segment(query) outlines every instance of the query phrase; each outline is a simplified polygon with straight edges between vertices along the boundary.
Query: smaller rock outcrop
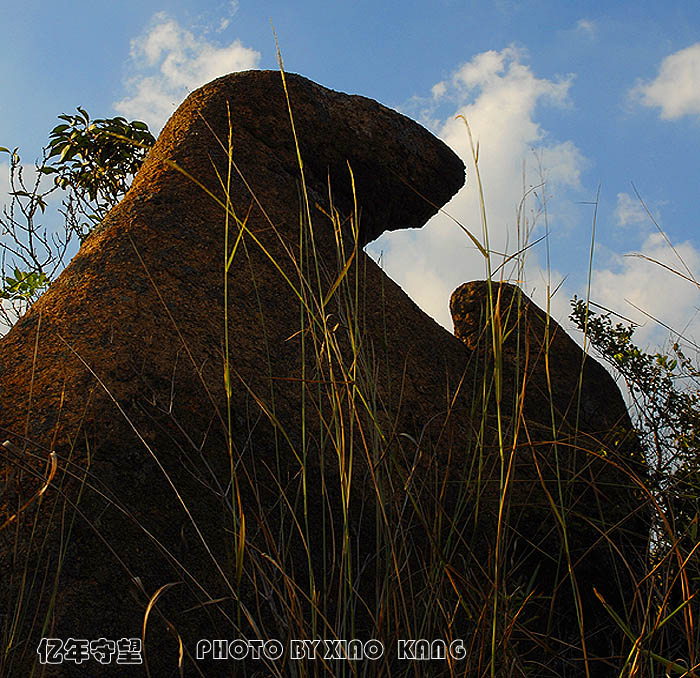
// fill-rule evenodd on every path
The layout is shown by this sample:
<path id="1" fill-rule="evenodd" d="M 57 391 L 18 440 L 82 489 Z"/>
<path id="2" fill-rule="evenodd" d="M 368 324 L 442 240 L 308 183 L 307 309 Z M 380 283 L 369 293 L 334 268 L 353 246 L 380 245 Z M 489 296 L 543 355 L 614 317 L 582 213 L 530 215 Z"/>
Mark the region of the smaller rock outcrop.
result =
<path id="1" fill-rule="evenodd" d="M 575 617 L 577 606 L 587 626 L 588 650 L 593 657 L 615 655 L 616 636 L 602 631 L 610 621 L 595 591 L 618 611 L 630 604 L 634 591 L 634 575 L 639 573 L 647 544 L 648 518 L 638 484 L 647 470 L 621 393 L 605 367 L 583 352 L 559 325 L 524 294 L 519 287 L 503 282 L 478 281 L 466 282 L 453 292 L 450 302 L 455 334 L 474 354 L 476 372 L 483 374 L 489 389 L 481 404 L 492 423 L 492 431 L 501 427 L 504 442 L 499 443 L 508 467 L 507 527 L 524 576 L 537 572 L 536 581 L 556 616 L 557 638 L 572 638 L 578 633 Z"/>

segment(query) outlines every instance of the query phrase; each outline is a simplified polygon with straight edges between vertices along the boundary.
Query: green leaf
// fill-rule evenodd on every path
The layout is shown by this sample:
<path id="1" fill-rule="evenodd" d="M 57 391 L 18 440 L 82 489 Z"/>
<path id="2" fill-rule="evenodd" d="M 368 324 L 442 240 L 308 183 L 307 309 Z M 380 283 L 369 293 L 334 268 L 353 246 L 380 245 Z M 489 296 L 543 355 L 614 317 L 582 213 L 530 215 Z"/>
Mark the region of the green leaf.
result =
<path id="1" fill-rule="evenodd" d="M 62 148 L 58 162 L 65 162 L 73 158 L 77 153 L 79 151 L 70 145 L 67 145 Z"/>

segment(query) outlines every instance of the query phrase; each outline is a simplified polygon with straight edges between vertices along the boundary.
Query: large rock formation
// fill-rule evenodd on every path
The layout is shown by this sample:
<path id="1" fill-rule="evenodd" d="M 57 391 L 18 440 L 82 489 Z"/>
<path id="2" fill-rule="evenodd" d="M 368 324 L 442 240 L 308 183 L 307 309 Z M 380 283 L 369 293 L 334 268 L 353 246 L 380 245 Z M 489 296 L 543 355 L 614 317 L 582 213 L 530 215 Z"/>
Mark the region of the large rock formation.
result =
<path id="1" fill-rule="evenodd" d="M 146 616 L 145 649 L 152 676 L 173 675 L 182 641 L 187 675 L 290 675 L 290 661 L 299 674 L 342 675 L 343 661 L 246 660 L 195 658 L 198 639 L 303 639 L 380 639 L 386 652 L 361 670 L 412 674 L 422 665 L 397 658 L 399 638 L 463 639 L 467 655 L 453 665 L 467 675 L 481 675 L 492 660 L 515 676 L 543 663 L 561 674 L 581 675 L 582 659 L 617 651 L 620 640 L 606 612 L 592 595 L 593 586 L 621 606 L 630 574 L 617 566 L 634 560 L 646 541 L 628 474 L 634 463 L 628 437 L 631 427 L 619 394 L 600 367 L 587 358 L 577 401 L 580 352 L 557 330 L 546 373 L 540 348 L 542 316 L 523 298 L 528 331 L 511 333 L 499 361 L 475 338 L 500 314 L 484 313 L 484 286 L 474 286 L 452 298 L 459 340 L 431 321 L 361 250 L 383 231 L 421 225 L 464 184 L 464 166 L 450 150 L 417 124 L 373 101 L 330 91 L 298 76 L 286 75 L 288 98 L 279 72 L 246 72 L 223 77 L 192 93 L 169 121 L 127 194 L 48 291 L 0 342 L 0 434 L 5 445 L 0 548 L 5 646 L 1 674 L 24 675 L 35 659 L 40 638 L 140 638 Z M 48 675 L 95 675 L 97 660 L 56 665 Z M 128 675 L 115 663 L 99 667 L 101 675 Z M 447 660 L 431 663 L 434 676 L 450 672 Z M 503 287 L 501 312 L 513 290 Z M 495 623 L 498 645 L 490 646 Z"/>

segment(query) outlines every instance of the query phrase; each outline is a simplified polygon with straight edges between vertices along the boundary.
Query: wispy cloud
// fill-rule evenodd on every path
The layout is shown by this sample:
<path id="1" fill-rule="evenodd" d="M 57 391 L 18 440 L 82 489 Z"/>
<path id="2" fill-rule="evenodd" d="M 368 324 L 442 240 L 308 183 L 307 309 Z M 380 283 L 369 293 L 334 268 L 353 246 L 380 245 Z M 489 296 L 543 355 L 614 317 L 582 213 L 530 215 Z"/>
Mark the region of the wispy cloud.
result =
<path id="1" fill-rule="evenodd" d="M 546 178 L 550 211 L 558 209 L 554 196 L 580 184 L 580 175 L 587 162 L 573 141 L 554 141 L 536 119 L 536 107 L 545 104 L 568 107 L 572 77 L 551 80 L 537 77 L 526 62 L 527 54 L 514 46 L 498 51 L 489 51 L 478 54 L 457 69 L 451 77 L 433 87 L 432 94 L 453 105 L 435 127 L 439 135 L 464 161 L 468 169 L 468 183 L 444 209 L 482 241 L 479 201 L 466 128 L 463 121 L 454 117 L 461 114 L 468 120 L 475 142 L 479 144 L 479 169 L 483 180 L 489 228 L 489 244 L 495 252 L 514 252 L 540 233 L 542 189 L 535 188 Z M 448 307 L 450 294 L 460 283 L 485 276 L 484 261 L 473 244 L 453 221 L 439 214 L 423 229 L 417 232 L 399 231 L 387 234 L 371 245 L 368 251 L 376 256 L 382 251 L 384 268 L 425 311 L 450 330 L 452 325 Z M 531 284 L 543 290 L 547 276 L 532 251 L 528 259 Z M 549 271 L 554 285 L 561 279 L 555 271 Z M 529 191 L 530 200 L 522 204 L 523 195 Z M 515 274 L 510 266 L 504 273 L 505 277 Z M 494 255 L 495 266 L 501 262 L 501 257 Z"/>
<path id="2" fill-rule="evenodd" d="M 617 194 L 617 202 L 614 214 L 616 224 L 623 227 L 643 224 L 644 223 L 649 223 L 649 218 L 644 208 L 638 198 L 634 197 L 627 193 L 622 192 Z"/>
<path id="3" fill-rule="evenodd" d="M 231 19 L 236 13 L 238 11 L 239 5 L 238 0 L 229 0 L 227 8 L 227 16 L 223 16 L 219 21 L 219 24 L 216 29 L 216 32 L 221 32 L 225 30 L 230 25 Z"/>
<path id="4" fill-rule="evenodd" d="M 589 37 L 595 37 L 597 30 L 597 26 L 595 22 L 589 19 L 583 18 L 577 22 L 576 27 L 576 31 L 581 34 L 585 35 Z"/>
<path id="5" fill-rule="evenodd" d="M 650 318 L 657 319 L 674 330 L 696 340 L 700 338 L 700 318 L 698 314 L 698 289 L 695 284 L 672 271 L 676 271 L 690 278 L 700 270 L 700 253 L 694 244 L 688 241 L 677 244 L 672 249 L 660 233 L 653 233 L 647 236 L 639 249 L 618 257 L 612 266 L 594 271 L 591 292 L 593 300 L 637 322 L 640 326 L 636 333 L 638 343 L 656 345 L 662 344 L 669 331 Z"/>
<path id="6" fill-rule="evenodd" d="M 437 83 L 431 88 L 431 92 L 434 99 L 438 99 L 445 95 L 447 88 L 447 84 L 443 81 Z"/>
<path id="7" fill-rule="evenodd" d="M 255 68 L 259 62 L 260 53 L 245 46 L 238 40 L 219 46 L 201 37 L 196 36 L 165 13 L 159 13 L 154 16 L 151 28 L 131 42 L 131 65 L 132 75 L 126 79 L 127 96 L 114 104 L 115 110 L 128 117 L 145 120 L 154 132 L 158 132 L 183 99 L 193 90 L 217 77 L 230 72 Z M 232 12 L 237 7 L 233 3 Z"/>
<path id="8" fill-rule="evenodd" d="M 700 42 L 672 54 L 663 59 L 660 66 L 658 76 L 649 82 L 641 82 L 631 90 L 632 97 L 643 105 L 650 107 L 657 107 L 661 109 L 660 115 L 662 119 L 676 119 L 686 115 L 700 115 Z"/>

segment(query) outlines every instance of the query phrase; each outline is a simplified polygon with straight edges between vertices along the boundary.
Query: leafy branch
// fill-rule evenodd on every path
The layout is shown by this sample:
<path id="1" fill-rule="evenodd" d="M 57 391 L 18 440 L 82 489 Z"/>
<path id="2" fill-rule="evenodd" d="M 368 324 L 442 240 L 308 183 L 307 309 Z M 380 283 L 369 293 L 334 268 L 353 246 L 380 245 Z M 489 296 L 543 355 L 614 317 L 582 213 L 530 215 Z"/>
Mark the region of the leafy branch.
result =
<path id="1" fill-rule="evenodd" d="M 45 290 L 65 266 L 69 251 L 74 240 L 82 243 L 126 193 L 147 152 L 155 141 L 146 124 L 140 121 L 128 121 L 122 117 L 92 120 L 83 108 L 77 107 L 77 114 L 57 116 L 62 122 L 50 132 L 48 145 L 42 149 L 42 157 L 29 170 L 22 163 L 18 148 L 0 147 L 0 152 L 9 154 L 10 204 L 3 207 L 0 219 L 0 322 L 9 328 Z M 59 224 L 55 223 L 56 214 L 47 208 L 54 192 L 60 193 Z M 52 185 L 45 187 L 45 177 L 53 177 Z M 44 223 L 46 217 L 53 217 L 52 222 Z"/>

